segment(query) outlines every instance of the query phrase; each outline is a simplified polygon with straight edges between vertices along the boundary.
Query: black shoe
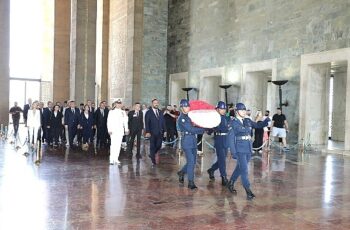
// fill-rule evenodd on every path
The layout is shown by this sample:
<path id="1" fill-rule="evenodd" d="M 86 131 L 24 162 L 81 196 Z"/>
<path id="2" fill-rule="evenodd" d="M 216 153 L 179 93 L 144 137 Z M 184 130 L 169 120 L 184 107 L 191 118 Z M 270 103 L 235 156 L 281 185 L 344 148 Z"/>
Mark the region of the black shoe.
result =
<path id="1" fill-rule="evenodd" d="M 230 180 L 227 185 L 228 190 L 232 193 L 235 194 L 237 194 L 237 191 L 234 187 L 234 182 L 231 180 Z"/>
<path id="2" fill-rule="evenodd" d="M 249 188 L 247 188 L 249 189 L 245 188 L 247 196 L 247 200 L 251 200 L 255 198 L 255 196 Z"/>
<path id="3" fill-rule="evenodd" d="M 226 176 L 222 176 L 222 186 L 227 186 L 228 182 L 228 178 L 227 180 Z"/>
<path id="4" fill-rule="evenodd" d="M 214 180 L 215 180 L 214 172 L 211 168 L 207 170 L 207 172 L 209 175 L 209 179 L 213 181 Z"/>
<path id="5" fill-rule="evenodd" d="M 195 181 L 189 181 L 188 184 L 188 188 L 192 190 L 198 189 L 197 188 L 197 187 L 194 182 Z"/>
<path id="6" fill-rule="evenodd" d="M 137 154 L 136 157 L 138 159 L 142 159 L 142 158 L 141 154 Z"/>
<path id="7" fill-rule="evenodd" d="M 179 181 L 179 183 L 182 183 L 183 185 L 184 181 L 184 173 L 182 171 L 178 171 L 177 173 Z"/>

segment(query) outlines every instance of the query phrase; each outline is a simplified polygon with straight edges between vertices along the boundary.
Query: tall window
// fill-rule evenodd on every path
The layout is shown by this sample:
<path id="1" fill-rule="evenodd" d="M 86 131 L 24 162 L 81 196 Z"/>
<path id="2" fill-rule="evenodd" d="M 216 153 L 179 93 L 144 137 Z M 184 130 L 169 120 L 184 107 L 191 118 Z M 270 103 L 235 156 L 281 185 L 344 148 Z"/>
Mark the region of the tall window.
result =
<path id="1" fill-rule="evenodd" d="M 42 58 L 43 30 L 43 14 L 42 5 L 40 0 L 11 0 L 10 13 L 10 77 L 15 78 L 25 78 L 40 79 L 42 72 Z"/>

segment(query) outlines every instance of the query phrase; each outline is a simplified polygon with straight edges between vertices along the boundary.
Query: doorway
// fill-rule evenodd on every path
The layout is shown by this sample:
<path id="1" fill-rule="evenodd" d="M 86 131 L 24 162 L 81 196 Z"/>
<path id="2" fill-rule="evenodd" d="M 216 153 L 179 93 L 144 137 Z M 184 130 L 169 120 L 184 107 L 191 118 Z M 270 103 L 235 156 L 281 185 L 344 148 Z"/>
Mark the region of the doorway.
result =
<path id="1" fill-rule="evenodd" d="M 40 96 L 41 88 L 40 80 L 34 79 L 17 79 L 11 78 L 10 81 L 10 91 L 9 104 L 9 108 L 13 107 L 15 101 L 16 103 L 17 101 L 19 108 L 20 106 L 23 110 L 24 105 L 28 103 L 28 99 L 30 98 L 34 101 L 35 100 L 40 100 Z M 21 117 L 20 121 L 22 124 L 23 120 L 22 114 Z M 12 118 L 10 115 L 10 121 L 12 124 Z"/>
<path id="2" fill-rule="evenodd" d="M 349 71 L 350 49 L 346 48 L 318 53 L 302 55 L 301 60 L 300 88 L 299 119 L 299 139 L 305 139 L 310 145 L 325 145 L 328 150 L 329 147 L 329 139 L 340 143 L 344 150 L 350 150 L 350 106 L 349 102 L 350 92 L 350 75 Z"/>
<path id="3" fill-rule="evenodd" d="M 241 101 L 246 104 L 247 108 L 251 110 L 253 116 L 255 116 L 257 110 L 265 111 L 266 110 L 270 110 L 270 114 L 274 114 L 275 110 L 278 106 L 276 98 L 277 87 L 268 82 L 276 80 L 277 66 L 277 62 L 276 58 L 271 60 L 267 60 L 260 62 L 251 63 L 243 64 L 242 69 Z"/>
<path id="4" fill-rule="evenodd" d="M 181 72 L 183 73 L 170 74 L 169 79 L 169 104 L 174 105 L 178 105 L 179 101 L 182 99 L 187 98 L 187 96 L 186 92 L 181 89 L 184 88 L 189 87 L 188 84 L 188 72 Z"/>

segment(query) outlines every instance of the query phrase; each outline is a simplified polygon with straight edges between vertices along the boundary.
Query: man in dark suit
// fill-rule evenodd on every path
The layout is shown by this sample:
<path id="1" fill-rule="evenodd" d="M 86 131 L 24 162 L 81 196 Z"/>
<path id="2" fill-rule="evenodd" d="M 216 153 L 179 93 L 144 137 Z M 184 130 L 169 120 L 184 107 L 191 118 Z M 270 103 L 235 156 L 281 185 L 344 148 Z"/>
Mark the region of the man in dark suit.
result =
<path id="1" fill-rule="evenodd" d="M 32 99 L 30 97 L 28 100 L 28 104 L 25 104 L 23 108 L 23 115 L 25 126 L 26 128 L 27 126 L 27 120 L 28 112 L 31 107 L 32 103 Z"/>
<path id="2" fill-rule="evenodd" d="M 145 137 L 149 137 L 150 139 L 150 153 L 149 157 L 151 158 L 153 166 L 157 165 L 156 164 L 156 155 L 157 153 L 161 148 L 162 143 L 163 135 L 166 135 L 165 129 L 165 125 L 163 113 L 159 110 L 159 102 L 157 99 L 153 99 L 152 102 L 152 107 L 146 112 L 145 119 Z"/>
<path id="3" fill-rule="evenodd" d="M 137 138 L 137 152 L 136 156 L 138 160 L 142 158 L 140 152 L 140 145 L 141 141 L 140 140 L 143 128 L 143 113 L 141 110 L 141 106 L 139 102 L 136 102 L 134 106 L 134 110 L 133 110 L 128 113 L 128 125 L 130 133 L 130 139 L 128 145 L 128 149 L 129 157 L 132 158 L 133 154 L 132 149 L 133 151 L 134 142 L 136 136 Z"/>
<path id="4" fill-rule="evenodd" d="M 95 111 L 94 115 L 94 119 L 95 129 L 97 129 L 97 139 L 96 146 L 101 147 L 107 147 L 107 135 L 108 137 L 107 122 L 108 114 L 109 110 L 105 107 L 106 103 L 107 102 L 103 101 L 100 103 L 100 107 Z"/>
<path id="5" fill-rule="evenodd" d="M 42 119 L 42 123 L 43 137 L 43 141 L 45 141 L 49 144 L 51 144 L 52 140 L 52 133 L 48 124 L 51 117 L 52 111 L 52 105 L 53 105 L 51 101 L 48 101 L 47 103 L 47 107 L 45 108 L 43 108 Z"/>
<path id="6" fill-rule="evenodd" d="M 72 148 L 73 146 L 73 141 L 77 133 L 77 129 L 79 124 L 79 119 L 80 113 L 79 109 L 75 107 L 75 101 L 70 101 L 69 106 L 70 107 L 65 110 L 64 119 L 65 128 L 66 126 L 68 129 L 68 134 L 69 144 Z"/>

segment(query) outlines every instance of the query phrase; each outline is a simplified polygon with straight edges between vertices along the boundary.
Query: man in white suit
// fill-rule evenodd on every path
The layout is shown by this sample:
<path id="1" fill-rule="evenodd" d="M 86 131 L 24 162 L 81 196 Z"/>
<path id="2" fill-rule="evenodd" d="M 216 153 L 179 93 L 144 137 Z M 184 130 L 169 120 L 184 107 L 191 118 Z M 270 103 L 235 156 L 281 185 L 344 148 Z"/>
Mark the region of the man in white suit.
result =
<path id="1" fill-rule="evenodd" d="M 120 152 L 121 147 L 122 139 L 124 135 L 128 135 L 129 131 L 128 126 L 128 117 L 125 111 L 121 109 L 122 107 L 122 103 L 120 99 L 119 99 L 115 102 L 114 102 L 112 106 L 114 109 L 109 112 L 107 122 L 107 126 L 108 132 L 110 135 L 111 140 L 110 153 L 110 164 L 112 165 L 117 164 L 115 163 L 120 164 L 120 161 L 118 160 Z"/>

